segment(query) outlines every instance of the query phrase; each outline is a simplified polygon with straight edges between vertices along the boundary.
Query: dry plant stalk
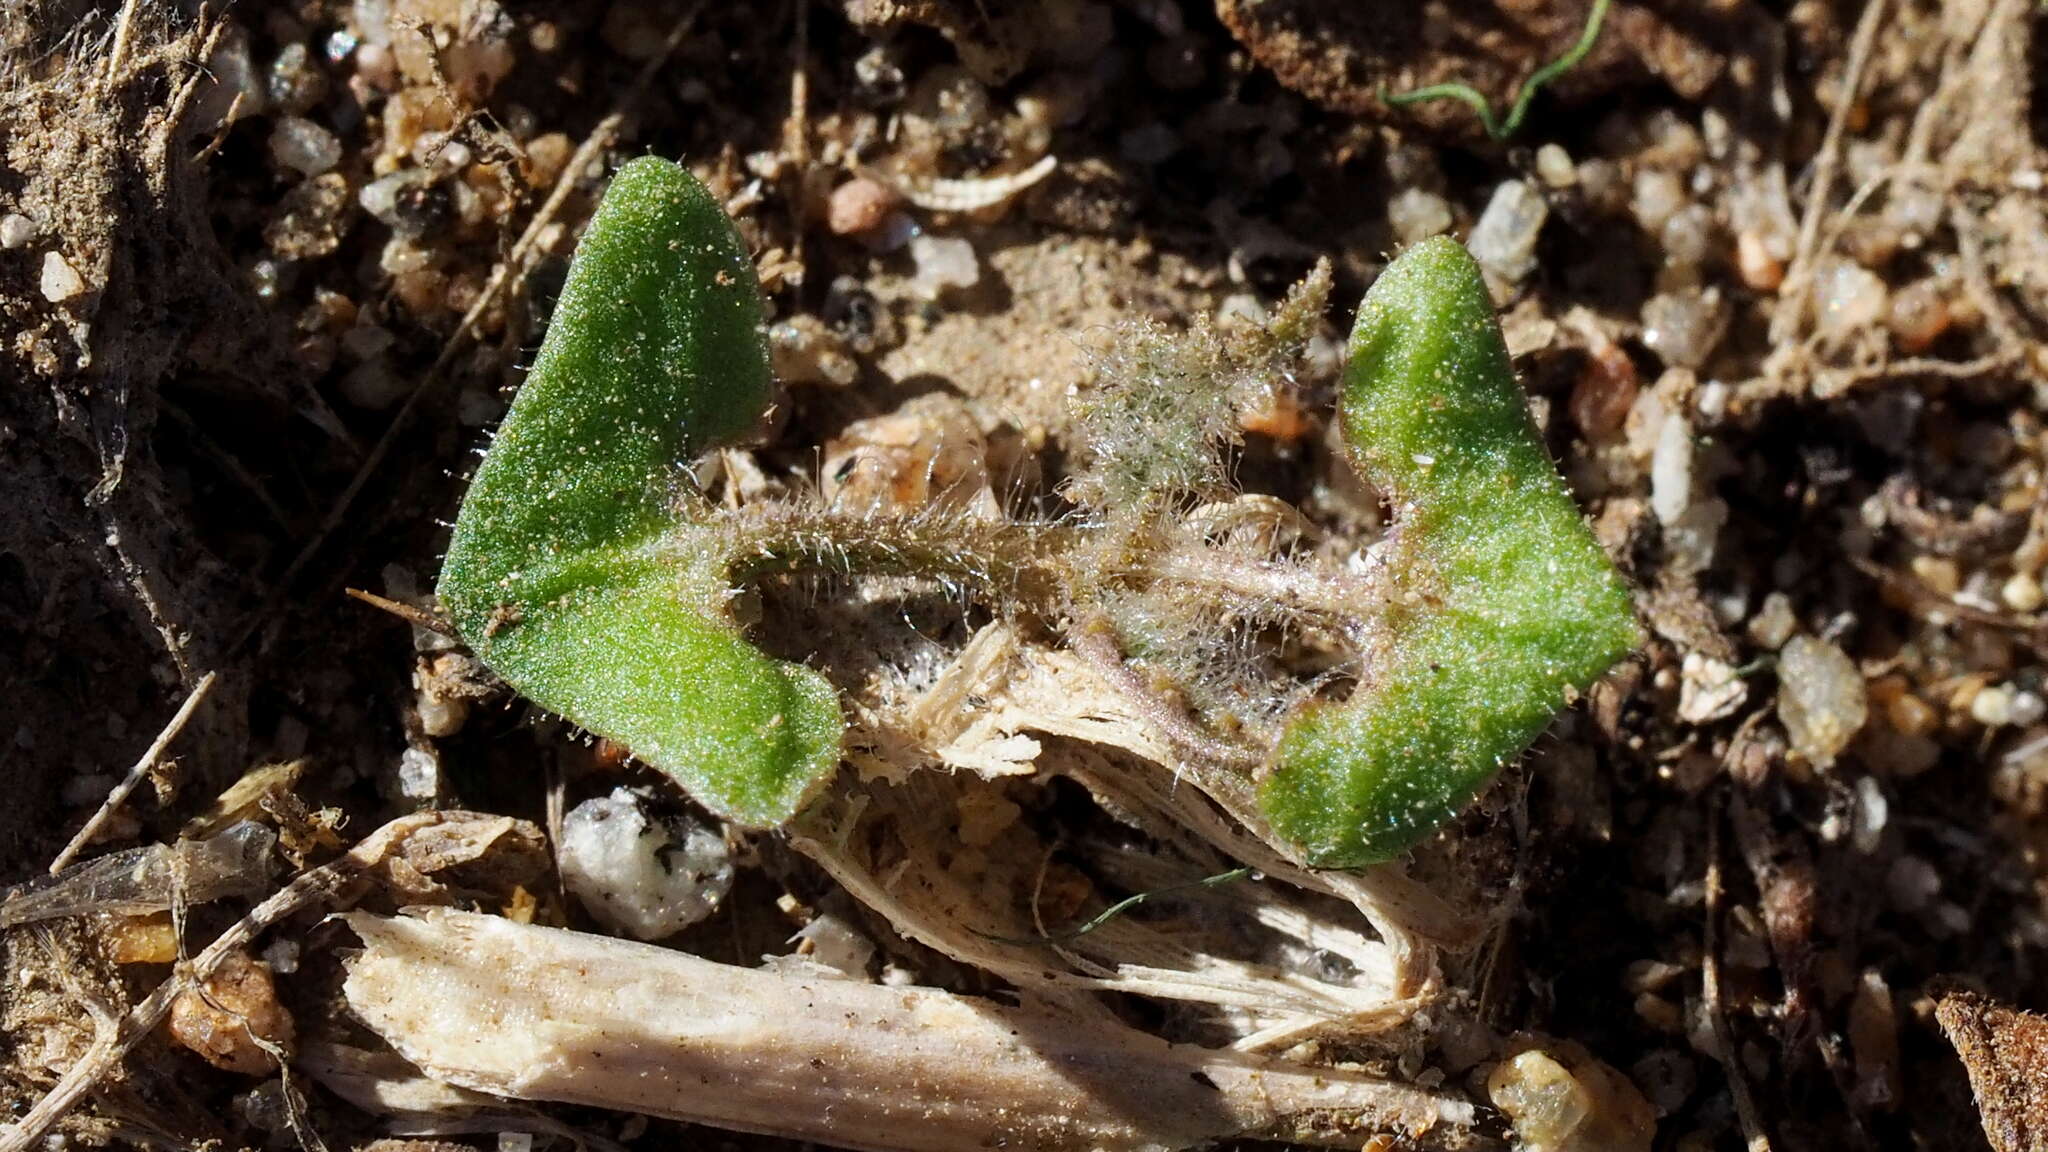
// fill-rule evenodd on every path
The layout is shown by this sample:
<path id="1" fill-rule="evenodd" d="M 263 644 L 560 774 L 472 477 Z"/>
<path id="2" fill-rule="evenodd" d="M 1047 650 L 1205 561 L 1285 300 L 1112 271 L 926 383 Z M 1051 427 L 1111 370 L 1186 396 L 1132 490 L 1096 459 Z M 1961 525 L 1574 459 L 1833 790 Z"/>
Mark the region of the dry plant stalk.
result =
<path id="1" fill-rule="evenodd" d="M 1007 1146 L 1041 1149 L 1166 1150 L 1244 1136 L 1353 1149 L 1385 1135 L 1445 1150 L 1488 1147 L 1467 1101 L 1346 1070 L 1301 1067 L 1236 1052 L 1172 1044 L 1107 1021 L 1002 1005 L 928 988 L 903 988 L 729 966 L 661 948 L 444 908 L 393 918 L 360 913 L 345 918 L 367 946 L 349 965 L 344 992 L 351 1009 L 404 1056 L 441 1081 L 502 1096 L 612 1108 L 854 1148 L 937 1152 Z"/>

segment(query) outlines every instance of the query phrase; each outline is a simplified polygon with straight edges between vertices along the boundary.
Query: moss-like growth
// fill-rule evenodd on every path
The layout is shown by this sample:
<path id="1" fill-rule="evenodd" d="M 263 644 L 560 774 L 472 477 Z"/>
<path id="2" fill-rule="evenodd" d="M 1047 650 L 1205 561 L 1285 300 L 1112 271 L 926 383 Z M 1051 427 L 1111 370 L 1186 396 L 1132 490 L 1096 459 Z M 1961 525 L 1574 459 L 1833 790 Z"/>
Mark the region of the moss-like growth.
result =
<path id="1" fill-rule="evenodd" d="M 1259 792 L 1274 828 L 1319 865 L 1356 866 L 1395 857 L 1452 816 L 1507 762 L 1527 747 L 1575 692 L 1583 690 L 1638 643 L 1629 593 L 1582 519 L 1532 425 L 1479 269 L 1460 244 L 1439 237 L 1412 248 L 1393 263 L 1367 293 L 1356 319 L 1338 413 L 1355 464 L 1394 502 L 1398 527 L 1386 570 L 1393 592 L 1358 689 L 1344 705 L 1311 705 L 1287 727 Z"/>

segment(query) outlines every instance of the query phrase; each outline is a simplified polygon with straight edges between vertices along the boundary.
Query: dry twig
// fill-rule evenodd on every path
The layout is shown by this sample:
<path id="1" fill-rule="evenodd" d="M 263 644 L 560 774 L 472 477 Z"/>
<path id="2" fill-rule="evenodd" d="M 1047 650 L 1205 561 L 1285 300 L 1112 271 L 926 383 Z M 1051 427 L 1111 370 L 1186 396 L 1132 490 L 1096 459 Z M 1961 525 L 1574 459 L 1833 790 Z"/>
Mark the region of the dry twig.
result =
<path id="1" fill-rule="evenodd" d="M 1720 827 L 1722 814 L 1718 803 L 1708 817 L 1707 860 L 1704 881 L 1704 942 L 1702 952 L 1702 1010 L 1707 1014 L 1713 1043 L 1712 1056 L 1723 1068 L 1748 1152 L 1769 1152 L 1772 1146 L 1735 1048 L 1722 997 L 1719 945 L 1719 920 L 1725 891 L 1720 860 Z"/>
<path id="2" fill-rule="evenodd" d="M 54 858 L 48 870 L 53 875 L 63 870 L 98 833 L 102 827 L 157 763 L 170 744 L 181 731 L 216 682 L 216 673 L 208 671 L 197 683 L 173 716 L 122 780 L 113 787 L 99 808 Z"/>

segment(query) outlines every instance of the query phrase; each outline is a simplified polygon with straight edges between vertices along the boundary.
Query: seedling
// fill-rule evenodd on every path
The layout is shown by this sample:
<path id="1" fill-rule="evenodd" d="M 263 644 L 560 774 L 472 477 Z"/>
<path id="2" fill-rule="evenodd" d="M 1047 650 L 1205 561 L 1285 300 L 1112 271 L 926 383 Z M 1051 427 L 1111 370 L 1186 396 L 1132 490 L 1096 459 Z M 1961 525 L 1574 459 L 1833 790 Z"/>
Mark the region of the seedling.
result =
<path id="1" fill-rule="evenodd" d="M 1338 413 L 1354 461 L 1395 501 L 1399 523 L 1375 575 L 1357 576 L 1314 554 L 1251 553 L 1193 512 L 1234 498 L 1223 461 L 1243 409 L 1301 349 L 1321 315 L 1330 280 L 1326 267 L 1297 287 L 1264 330 L 1238 337 L 1133 326 L 1102 366 L 1103 380 L 1077 418 L 1076 467 L 1065 491 L 1079 513 L 1056 522 L 985 519 L 942 510 L 848 516 L 801 497 L 719 508 L 693 488 L 689 458 L 751 426 L 770 400 L 758 289 L 731 223 L 681 167 L 648 157 L 622 167 L 583 239 L 541 353 L 464 500 L 439 589 L 459 631 L 489 666 L 535 703 L 627 746 L 729 821 L 766 828 L 794 818 L 836 771 L 844 728 L 836 692 L 818 671 L 761 654 L 725 610 L 739 585 L 792 571 L 921 576 L 1065 638 L 1174 748 L 1176 765 L 1213 794 L 1257 792 L 1257 812 L 1226 804 L 1291 857 L 1318 866 L 1349 867 L 1395 857 L 1450 816 L 1541 731 L 1555 711 L 1635 644 L 1628 593 L 1585 527 L 1531 426 L 1476 266 L 1454 241 L 1433 240 L 1400 257 L 1373 288 L 1360 311 Z M 1345 703 L 1326 702 L 1291 662 L 1286 638 L 1305 632 L 1352 652 L 1358 686 Z"/>
<path id="2" fill-rule="evenodd" d="M 1633 647 L 1638 639 L 1627 590 L 1586 527 L 1531 425 L 1479 268 L 1457 243 L 1439 236 L 1408 251 L 1370 288 L 1356 318 L 1338 410 L 1346 443 L 1360 469 L 1396 503 L 1401 519 L 1386 569 L 1392 595 L 1361 687 L 1344 705 L 1310 705 L 1285 729 L 1275 770 L 1261 782 L 1261 803 L 1276 828 L 1320 864 L 1359 864 L 1389 858 L 1447 819 L 1547 725 L 1567 693 L 1583 690 Z"/>
<path id="3" fill-rule="evenodd" d="M 582 240 L 539 356 L 470 485 L 438 585 L 442 602 L 479 657 L 531 701 L 624 744 L 672 775 L 707 806 L 745 825 L 779 824 L 837 763 L 840 723 L 835 693 L 818 672 L 768 658 L 746 643 L 724 610 L 729 587 L 703 543 L 702 506 L 685 481 L 683 465 L 706 448 L 753 425 L 771 398 L 758 285 L 744 247 L 716 201 L 679 166 L 647 157 L 622 167 Z"/>
<path id="4" fill-rule="evenodd" d="M 1610 0 L 1594 0 L 1579 38 L 1565 54 L 1538 69 L 1520 86 L 1505 118 L 1497 119 L 1487 98 L 1468 84 L 1453 82 L 1431 85 L 1404 93 L 1392 94 L 1382 89 L 1379 96 L 1384 103 L 1395 107 L 1443 99 L 1456 100 L 1472 108 L 1489 137 L 1497 142 L 1505 141 L 1518 131 L 1535 96 L 1543 88 L 1579 64 L 1590 52 L 1597 40 Z"/>

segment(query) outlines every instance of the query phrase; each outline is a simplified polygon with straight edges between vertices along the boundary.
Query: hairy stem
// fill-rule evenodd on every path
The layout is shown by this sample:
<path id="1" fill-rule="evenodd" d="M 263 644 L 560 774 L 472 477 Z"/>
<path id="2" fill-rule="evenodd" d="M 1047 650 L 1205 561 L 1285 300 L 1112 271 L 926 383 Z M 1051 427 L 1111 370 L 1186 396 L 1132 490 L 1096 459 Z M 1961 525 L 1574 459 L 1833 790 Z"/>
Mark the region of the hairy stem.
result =
<path id="1" fill-rule="evenodd" d="M 845 514 L 776 504 L 755 506 L 685 529 L 674 546 L 694 553 L 708 547 L 722 558 L 731 581 L 744 584 L 775 574 L 806 571 L 848 575 L 898 575 L 919 577 L 947 584 L 988 603 L 1013 605 L 1056 615 L 1065 601 L 1067 566 L 1059 562 L 1082 541 L 1077 529 L 1057 525 L 993 522 L 966 516 L 934 514 L 889 517 Z"/>
<path id="2" fill-rule="evenodd" d="M 900 575 L 921 577 L 951 585 L 988 602 L 1015 604 L 1049 617 L 1073 615 L 1076 603 L 1090 599 L 1083 586 L 1132 580 L 1156 582 L 1212 593 L 1265 617 L 1323 617 L 1357 639 L 1387 600 L 1388 592 L 1379 579 L 1305 565 L 1246 557 L 1184 541 L 1147 539 L 1146 546 L 1108 547 L 1098 531 L 1062 524 L 993 522 L 963 515 L 919 514 L 904 516 L 852 515 L 772 503 L 693 523 L 670 546 L 696 555 L 708 548 L 720 557 L 733 583 L 747 583 L 775 574 L 804 571 L 851 575 Z"/>

